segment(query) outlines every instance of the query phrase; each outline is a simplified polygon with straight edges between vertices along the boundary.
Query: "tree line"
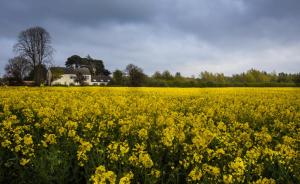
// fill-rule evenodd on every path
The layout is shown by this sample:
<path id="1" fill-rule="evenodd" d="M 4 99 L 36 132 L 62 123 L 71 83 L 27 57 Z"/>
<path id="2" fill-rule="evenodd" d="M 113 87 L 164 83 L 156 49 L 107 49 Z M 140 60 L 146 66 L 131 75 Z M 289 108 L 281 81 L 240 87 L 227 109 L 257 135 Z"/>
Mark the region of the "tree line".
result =
<path id="1" fill-rule="evenodd" d="M 112 76 L 112 79 L 109 85 L 114 86 L 139 86 L 162 87 L 196 87 L 239 86 L 300 86 L 300 73 L 286 73 L 282 72 L 278 73 L 274 72 L 269 73 L 255 69 L 251 69 L 245 72 L 239 74 L 235 74 L 231 76 L 226 76 L 222 73 L 214 73 L 206 71 L 200 72 L 198 76 L 188 77 L 182 76 L 179 71 L 173 74 L 167 70 L 162 72 L 158 71 L 149 76 L 144 73 L 143 69 L 133 64 L 129 64 L 122 70 L 118 69 L 112 72 L 106 69 L 102 60 L 93 58 L 90 56 L 82 57 L 77 55 L 73 55 L 66 59 L 65 66 L 68 68 L 79 68 L 83 67 L 88 68 L 92 75 L 99 75 Z M 5 67 L 6 74 L 0 79 L 0 85 L 26 85 L 25 81 L 32 81 L 32 84 L 38 86 L 42 84 L 46 81 L 47 68 L 52 67 L 52 58 L 54 50 L 51 44 L 51 36 L 43 27 L 32 27 L 20 32 L 18 36 L 17 42 L 14 46 L 13 49 L 16 54 L 14 58 L 9 59 Z M 53 80 L 59 78 L 63 73 L 61 67 L 53 67 L 57 69 L 53 71 Z M 85 80 L 82 75 L 76 73 L 78 82 L 81 83 Z"/>
<path id="2" fill-rule="evenodd" d="M 296 73 L 294 74 L 281 72 L 281 73 L 260 71 L 256 69 L 251 69 L 245 72 L 239 74 L 235 74 L 231 76 L 226 76 L 222 73 L 214 73 L 206 71 L 202 72 L 196 77 L 185 77 L 180 74 L 180 71 L 173 74 L 167 70 L 162 72 L 156 71 L 153 75 L 149 76 L 143 73 L 142 69 L 134 65 L 130 64 L 126 68 L 125 70 L 115 70 L 110 85 L 119 86 L 138 86 L 161 87 L 231 87 L 229 86 L 236 87 L 240 86 L 243 87 L 252 86 L 263 87 L 288 86 L 292 87 L 296 86 L 300 86 L 300 73 Z"/>

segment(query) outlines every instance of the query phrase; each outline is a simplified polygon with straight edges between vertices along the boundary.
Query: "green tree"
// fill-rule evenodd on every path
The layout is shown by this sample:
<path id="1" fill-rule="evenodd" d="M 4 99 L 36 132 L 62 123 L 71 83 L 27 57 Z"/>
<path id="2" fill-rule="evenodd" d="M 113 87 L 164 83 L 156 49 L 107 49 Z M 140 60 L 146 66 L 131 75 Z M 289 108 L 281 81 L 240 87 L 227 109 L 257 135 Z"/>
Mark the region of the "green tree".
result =
<path id="1" fill-rule="evenodd" d="M 297 73 L 293 75 L 293 80 L 294 82 L 299 84 L 300 82 L 300 73 Z"/>
<path id="2" fill-rule="evenodd" d="M 179 79 L 182 78 L 181 73 L 180 72 L 176 72 L 175 74 L 175 78 Z"/>
<path id="3" fill-rule="evenodd" d="M 282 83 L 287 82 L 289 81 L 289 79 L 288 74 L 283 72 L 282 72 L 278 74 L 278 80 L 277 78 L 278 82 L 284 82 Z"/>
<path id="4" fill-rule="evenodd" d="M 217 73 L 215 74 L 216 82 L 222 84 L 220 83 L 225 83 L 225 77 L 223 73 Z"/>
<path id="5" fill-rule="evenodd" d="M 200 73 L 200 77 L 201 81 L 206 82 L 214 82 L 215 81 L 215 77 L 214 77 L 213 73 L 206 71 Z"/>
<path id="6" fill-rule="evenodd" d="M 79 68 L 82 64 L 83 57 L 82 59 L 80 56 L 76 55 L 72 55 L 71 57 L 67 58 L 67 61 L 65 62 L 65 66 L 69 68 L 72 67 Z"/>
<path id="7" fill-rule="evenodd" d="M 142 86 L 144 84 L 146 77 L 146 75 L 144 74 L 142 69 L 137 66 L 136 66 L 132 64 L 128 64 L 126 68 L 126 72 L 128 76 L 128 81 L 130 86 Z"/>
<path id="8" fill-rule="evenodd" d="M 109 70 L 105 69 L 105 67 L 102 60 L 97 59 L 93 59 L 89 54 L 87 57 L 83 58 L 77 55 L 72 55 L 74 56 L 69 57 L 65 63 L 65 66 L 70 68 L 71 67 L 79 68 L 80 67 L 87 67 L 93 76 L 94 75 L 103 75 L 108 76 L 112 73 Z"/>
<path id="9" fill-rule="evenodd" d="M 113 77 L 112 81 L 113 79 L 113 84 L 118 85 L 124 85 L 124 79 L 125 81 L 124 77 L 124 73 L 120 70 L 118 70 L 118 69 L 113 72 Z"/>
<path id="10" fill-rule="evenodd" d="M 157 79 L 161 79 L 162 77 L 161 73 L 158 71 L 156 71 L 152 76 L 152 78 Z"/>
<path id="11" fill-rule="evenodd" d="M 171 73 L 167 70 L 163 71 L 162 75 L 161 73 L 162 79 L 167 80 L 172 80 L 174 78 Z"/>

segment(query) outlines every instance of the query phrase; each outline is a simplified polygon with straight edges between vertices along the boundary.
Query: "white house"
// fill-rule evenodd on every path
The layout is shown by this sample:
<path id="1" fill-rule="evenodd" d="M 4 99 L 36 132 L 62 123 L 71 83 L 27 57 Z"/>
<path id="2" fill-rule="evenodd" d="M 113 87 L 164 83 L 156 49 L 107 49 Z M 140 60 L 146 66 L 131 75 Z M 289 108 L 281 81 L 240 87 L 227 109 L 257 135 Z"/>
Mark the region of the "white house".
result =
<path id="1" fill-rule="evenodd" d="M 88 68 L 77 68 L 79 69 L 60 67 L 52 67 L 48 69 L 47 76 L 48 85 L 68 85 L 66 86 L 73 85 L 80 85 L 76 80 L 77 76 L 79 73 L 83 75 L 85 79 L 85 81 L 84 82 L 88 85 L 107 85 L 110 81 L 111 80 L 109 76 L 99 75 L 91 75 L 91 74 Z M 53 78 L 53 73 L 55 70 L 61 72 L 62 74 L 59 79 L 52 80 Z"/>

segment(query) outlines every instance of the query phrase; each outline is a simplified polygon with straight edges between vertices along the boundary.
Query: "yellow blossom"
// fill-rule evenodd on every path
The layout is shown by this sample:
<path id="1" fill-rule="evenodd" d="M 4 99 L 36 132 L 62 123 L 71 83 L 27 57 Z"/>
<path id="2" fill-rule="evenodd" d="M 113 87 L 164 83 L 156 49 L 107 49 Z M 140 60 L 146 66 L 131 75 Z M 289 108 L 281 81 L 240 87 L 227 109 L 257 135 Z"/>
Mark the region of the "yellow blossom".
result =
<path id="1" fill-rule="evenodd" d="M 32 136 L 30 134 L 26 134 L 23 139 L 24 140 L 24 144 L 26 145 L 30 145 L 33 144 Z"/>
<path id="2" fill-rule="evenodd" d="M 20 165 L 24 166 L 28 164 L 30 160 L 31 159 L 27 159 L 23 158 L 20 160 Z"/>

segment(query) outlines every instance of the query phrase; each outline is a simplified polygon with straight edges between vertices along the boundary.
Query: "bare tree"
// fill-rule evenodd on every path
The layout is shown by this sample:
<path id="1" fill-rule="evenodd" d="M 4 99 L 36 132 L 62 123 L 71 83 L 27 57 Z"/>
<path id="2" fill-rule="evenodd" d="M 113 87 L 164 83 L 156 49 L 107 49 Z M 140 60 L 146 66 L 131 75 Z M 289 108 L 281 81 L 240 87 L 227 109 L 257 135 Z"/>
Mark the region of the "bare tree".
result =
<path id="1" fill-rule="evenodd" d="M 14 81 L 14 83 L 18 84 L 22 84 L 24 79 L 28 74 L 31 68 L 30 65 L 30 63 L 26 58 L 19 56 L 11 59 L 9 59 L 8 63 L 5 68 L 6 74 L 6 78 L 7 76 L 10 80 Z"/>
<path id="2" fill-rule="evenodd" d="M 21 32 L 18 37 L 18 41 L 14 46 L 14 50 L 22 56 L 28 59 L 30 62 L 33 68 L 34 74 L 34 78 L 36 85 L 40 85 L 42 78 L 43 74 L 42 73 L 42 66 L 51 61 L 52 56 L 53 52 L 53 49 L 51 45 L 51 39 L 50 35 L 44 28 L 40 27 L 32 27 Z"/>

